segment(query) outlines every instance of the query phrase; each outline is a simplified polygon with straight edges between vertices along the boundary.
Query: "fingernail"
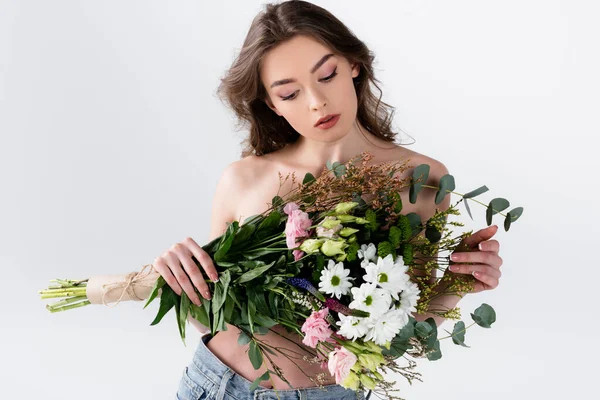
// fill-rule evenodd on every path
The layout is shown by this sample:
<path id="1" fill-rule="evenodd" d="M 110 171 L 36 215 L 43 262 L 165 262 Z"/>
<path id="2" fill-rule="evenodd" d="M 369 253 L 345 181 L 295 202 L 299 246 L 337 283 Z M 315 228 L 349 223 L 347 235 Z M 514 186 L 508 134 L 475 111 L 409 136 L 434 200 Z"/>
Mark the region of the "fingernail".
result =
<path id="1" fill-rule="evenodd" d="M 481 241 L 478 245 L 479 250 L 483 250 L 482 244 Z"/>
<path id="2" fill-rule="evenodd" d="M 216 282 L 220 281 L 219 280 L 218 276 L 213 276 L 211 279 L 212 281 L 216 283 Z"/>
<path id="3" fill-rule="evenodd" d="M 449 266 L 450 271 L 455 272 L 459 269 L 459 267 L 455 265 L 450 265 L 452 266 Z"/>
<path id="4" fill-rule="evenodd" d="M 452 254 L 451 256 L 451 260 L 456 261 L 460 260 L 461 257 L 460 256 L 456 254 Z"/>

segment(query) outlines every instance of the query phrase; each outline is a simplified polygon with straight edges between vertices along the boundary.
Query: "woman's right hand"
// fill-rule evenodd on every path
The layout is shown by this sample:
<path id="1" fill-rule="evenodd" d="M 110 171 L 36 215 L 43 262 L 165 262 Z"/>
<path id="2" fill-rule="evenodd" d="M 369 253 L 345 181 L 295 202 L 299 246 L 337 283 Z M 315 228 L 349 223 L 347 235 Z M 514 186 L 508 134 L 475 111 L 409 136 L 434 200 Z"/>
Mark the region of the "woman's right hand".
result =
<path id="1" fill-rule="evenodd" d="M 200 269 L 192 258 L 192 255 L 200 263 L 208 277 L 214 282 L 218 281 L 218 274 L 211 258 L 192 238 L 188 237 L 181 242 L 175 244 L 168 250 L 154 260 L 153 266 L 165 280 L 168 285 L 180 296 L 183 289 L 192 302 L 197 305 L 201 304 L 200 300 L 194 288 L 197 288 L 199 293 L 208 300 L 212 297 L 204 276 Z"/>

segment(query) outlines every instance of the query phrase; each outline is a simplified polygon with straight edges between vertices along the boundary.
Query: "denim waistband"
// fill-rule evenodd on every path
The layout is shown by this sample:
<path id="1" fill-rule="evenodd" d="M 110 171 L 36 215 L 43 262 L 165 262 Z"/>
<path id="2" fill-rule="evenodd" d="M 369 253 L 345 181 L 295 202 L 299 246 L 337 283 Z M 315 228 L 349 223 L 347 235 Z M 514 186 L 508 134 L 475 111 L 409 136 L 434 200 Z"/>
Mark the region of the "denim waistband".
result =
<path id="1" fill-rule="evenodd" d="M 252 382 L 234 371 L 213 354 L 206 344 L 212 337 L 209 332 L 201 337 L 190 366 L 196 369 L 209 380 L 213 383 L 216 390 L 217 399 L 258 400 L 269 400 L 273 399 L 290 400 L 297 400 L 364 399 L 364 394 L 360 391 L 354 391 L 337 384 L 323 385 L 322 389 L 318 387 L 276 390 L 259 385 L 256 389 L 249 391 Z"/>

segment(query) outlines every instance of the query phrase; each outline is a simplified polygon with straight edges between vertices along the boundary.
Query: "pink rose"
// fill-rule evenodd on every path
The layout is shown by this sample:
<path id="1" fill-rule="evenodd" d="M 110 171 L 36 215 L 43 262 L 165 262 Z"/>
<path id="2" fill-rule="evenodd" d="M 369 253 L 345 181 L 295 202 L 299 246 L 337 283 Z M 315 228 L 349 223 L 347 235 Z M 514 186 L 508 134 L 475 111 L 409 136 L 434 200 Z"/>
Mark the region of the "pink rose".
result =
<path id="1" fill-rule="evenodd" d="M 296 261 L 297 261 L 304 256 L 305 253 L 301 250 L 293 250 L 292 254 L 293 254 L 295 262 Z"/>
<path id="2" fill-rule="evenodd" d="M 287 247 L 291 249 L 296 247 L 300 245 L 297 240 L 298 237 L 305 237 L 309 235 L 307 229 L 313 224 L 307 213 L 298 209 L 293 209 L 288 216 L 285 229 L 286 241 Z M 285 206 L 287 208 L 289 204 Z"/>
<path id="3" fill-rule="evenodd" d="M 343 347 L 338 347 L 329 353 L 328 369 L 331 375 L 335 377 L 336 384 L 341 384 L 348 375 L 352 366 L 356 363 L 357 357 L 350 351 Z"/>
<path id="4" fill-rule="evenodd" d="M 291 202 L 285 205 L 287 206 L 284 207 L 284 211 L 288 216 L 292 211 L 300 209 L 299 208 L 299 207 L 296 203 L 292 202 Z"/>
<path id="5" fill-rule="evenodd" d="M 325 319 L 328 313 L 328 308 L 325 308 L 319 311 L 313 311 L 303 324 L 300 330 L 306 335 L 303 339 L 303 343 L 308 346 L 315 348 L 319 341 L 331 341 L 336 342 L 330 338 L 333 331 L 330 329 L 329 324 Z"/>

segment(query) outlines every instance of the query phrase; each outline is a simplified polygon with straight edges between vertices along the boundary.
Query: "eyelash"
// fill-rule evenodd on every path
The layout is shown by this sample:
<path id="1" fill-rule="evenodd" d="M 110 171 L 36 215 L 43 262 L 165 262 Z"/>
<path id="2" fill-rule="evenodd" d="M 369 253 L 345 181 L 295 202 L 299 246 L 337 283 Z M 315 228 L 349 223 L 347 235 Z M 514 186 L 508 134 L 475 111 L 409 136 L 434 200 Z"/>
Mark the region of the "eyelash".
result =
<path id="1" fill-rule="evenodd" d="M 337 67 L 336 67 L 330 76 L 327 77 L 320 80 L 320 81 L 324 81 L 326 83 L 330 82 L 337 74 Z M 286 97 L 280 97 L 283 101 L 290 100 L 294 99 L 296 94 L 297 93 L 295 93 L 291 95 Z"/>

